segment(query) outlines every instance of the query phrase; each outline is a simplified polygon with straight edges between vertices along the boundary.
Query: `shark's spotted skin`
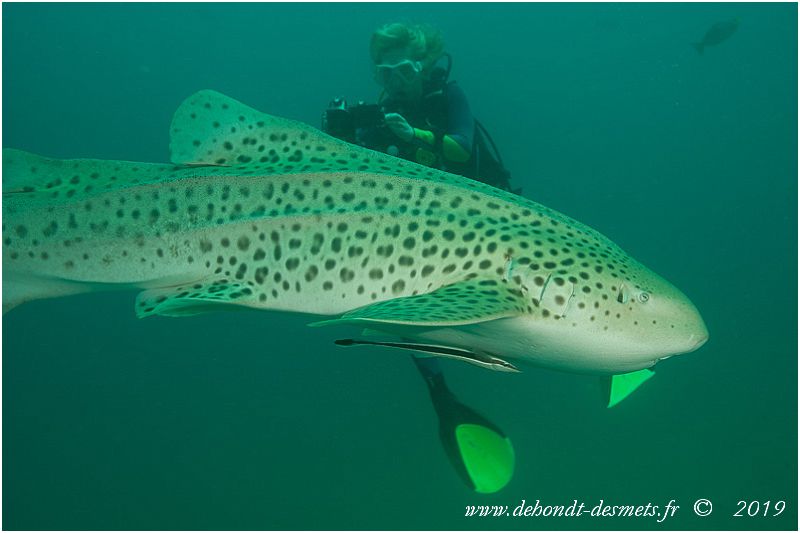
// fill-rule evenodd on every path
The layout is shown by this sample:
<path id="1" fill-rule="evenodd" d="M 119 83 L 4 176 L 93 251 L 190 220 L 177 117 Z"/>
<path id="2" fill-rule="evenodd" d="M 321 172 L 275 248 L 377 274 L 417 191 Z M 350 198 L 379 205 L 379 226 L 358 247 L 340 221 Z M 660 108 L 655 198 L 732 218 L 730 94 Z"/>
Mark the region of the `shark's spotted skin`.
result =
<path id="1" fill-rule="evenodd" d="M 36 298 L 107 288 L 111 284 L 145 288 L 136 301 L 137 315 L 181 316 L 232 305 L 332 315 L 346 313 L 340 322 L 372 321 L 405 338 L 444 334 L 455 347 L 459 337 L 488 339 L 487 327 L 511 327 L 520 342 L 480 343 L 465 348 L 562 367 L 601 371 L 649 366 L 662 357 L 693 349 L 706 335 L 697 311 L 681 293 L 592 229 L 531 201 L 467 179 L 345 144 L 298 123 L 265 115 L 212 91 L 203 91 L 186 100 L 172 120 L 171 165 L 91 160 L 55 161 L 14 150 L 4 150 L 3 237 L 5 308 Z M 566 337 L 554 351 L 558 337 Z"/>

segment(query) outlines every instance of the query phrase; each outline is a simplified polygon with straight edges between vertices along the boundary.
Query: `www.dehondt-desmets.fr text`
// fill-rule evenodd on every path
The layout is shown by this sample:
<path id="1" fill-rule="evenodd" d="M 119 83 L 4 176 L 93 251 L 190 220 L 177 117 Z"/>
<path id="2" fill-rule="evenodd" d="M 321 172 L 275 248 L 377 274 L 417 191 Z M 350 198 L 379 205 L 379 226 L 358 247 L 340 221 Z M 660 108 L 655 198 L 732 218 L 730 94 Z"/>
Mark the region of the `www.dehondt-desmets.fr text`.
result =
<path id="1" fill-rule="evenodd" d="M 534 503 L 528 504 L 524 498 L 520 504 L 513 508 L 501 505 L 483 506 L 466 506 L 465 517 L 577 517 L 588 516 L 601 518 L 606 517 L 655 517 L 658 523 L 674 515 L 680 507 L 672 500 L 663 505 L 656 505 L 651 502 L 641 505 L 610 505 L 601 499 L 593 505 L 573 500 L 569 505 L 553 505 L 543 504 L 538 498 Z"/>

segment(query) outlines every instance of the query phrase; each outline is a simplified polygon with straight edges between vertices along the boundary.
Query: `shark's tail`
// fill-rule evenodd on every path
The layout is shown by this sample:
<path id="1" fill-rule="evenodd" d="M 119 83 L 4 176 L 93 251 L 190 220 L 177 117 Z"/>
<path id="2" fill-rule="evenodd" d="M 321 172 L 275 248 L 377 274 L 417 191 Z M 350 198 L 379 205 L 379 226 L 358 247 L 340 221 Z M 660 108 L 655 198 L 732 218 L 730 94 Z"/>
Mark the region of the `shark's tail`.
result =
<path id="1" fill-rule="evenodd" d="M 65 210 L 83 200 L 88 200 L 99 191 L 109 191 L 160 180 L 174 170 L 174 165 L 129 162 L 125 161 L 82 159 L 63 160 L 44 157 L 17 149 L 3 148 L 2 155 L 3 288 L 2 295 L 4 313 L 25 301 L 74 294 L 87 291 L 86 285 L 69 279 L 63 279 L 51 271 L 53 250 L 65 240 L 65 234 L 76 226 L 72 218 L 70 224 L 59 226 L 54 217 L 42 220 L 44 213 Z"/>
<path id="2" fill-rule="evenodd" d="M 692 45 L 700 55 L 703 55 L 704 49 L 704 45 L 701 41 L 700 43 L 692 43 Z"/>

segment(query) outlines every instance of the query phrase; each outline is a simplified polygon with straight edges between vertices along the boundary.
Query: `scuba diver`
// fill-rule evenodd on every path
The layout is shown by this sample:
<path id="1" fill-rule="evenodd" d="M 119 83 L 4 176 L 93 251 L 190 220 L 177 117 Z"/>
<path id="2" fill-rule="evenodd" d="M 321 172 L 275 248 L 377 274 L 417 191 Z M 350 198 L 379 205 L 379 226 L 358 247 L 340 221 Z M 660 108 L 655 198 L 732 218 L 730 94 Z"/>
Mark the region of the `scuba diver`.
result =
<path id="1" fill-rule="evenodd" d="M 510 190 L 509 175 L 490 136 L 472 115 L 465 95 L 456 83 L 448 79 L 453 60 L 444 51 L 444 43 L 440 32 L 428 26 L 391 23 L 378 28 L 371 37 L 370 51 L 375 67 L 375 80 L 383 89 L 377 103 L 348 106 L 343 98 L 336 98 L 323 115 L 323 130 L 333 136 L 368 148 L 481 181 L 505 190 Z M 514 468 L 514 451 L 510 441 L 497 426 L 461 402 L 448 388 L 437 358 L 414 355 L 412 359 L 428 387 L 431 399 L 439 420 L 440 438 L 448 458 L 463 481 L 477 493 L 497 492 L 511 480 Z"/>
<path id="2" fill-rule="evenodd" d="M 444 43 L 440 32 L 428 26 L 393 23 L 381 27 L 372 34 L 370 52 L 375 68 L 375 81 L 383 88 L 376 105 L 360 103 L 350 107 L 342 97 L 333 100 L 323 116 L 323 130 L 334 136 L 365 147 L 470 178 L 511 192 L 510 176 L 491 137 L 481 123 L 473 117 L 466 96 L 456 82 L 448 80 L 453 60 L 444 50 Z"/>

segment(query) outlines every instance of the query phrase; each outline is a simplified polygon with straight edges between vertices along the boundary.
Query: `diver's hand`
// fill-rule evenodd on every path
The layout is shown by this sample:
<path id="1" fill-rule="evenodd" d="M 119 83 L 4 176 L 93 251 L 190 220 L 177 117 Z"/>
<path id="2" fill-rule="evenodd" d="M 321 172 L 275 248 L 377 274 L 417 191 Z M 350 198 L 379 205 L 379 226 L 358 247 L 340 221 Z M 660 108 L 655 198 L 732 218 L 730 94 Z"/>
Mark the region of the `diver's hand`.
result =
<path id="1" fill-rule="evenodd" d="M 395 113 L 387 113 L 385 116 L 385 123 L 394 134 L 402 140 L 407 142 L 414 138 L 414 130 L 402 115 Z"/>

